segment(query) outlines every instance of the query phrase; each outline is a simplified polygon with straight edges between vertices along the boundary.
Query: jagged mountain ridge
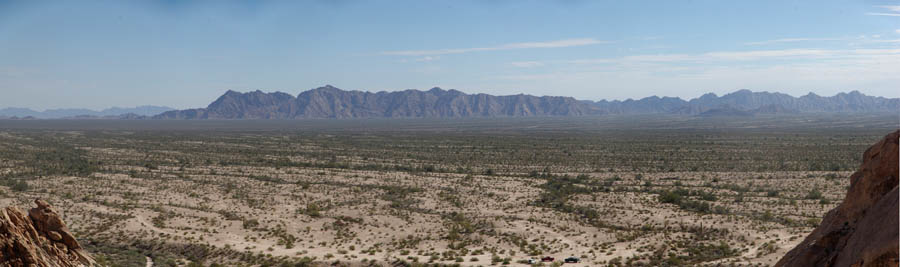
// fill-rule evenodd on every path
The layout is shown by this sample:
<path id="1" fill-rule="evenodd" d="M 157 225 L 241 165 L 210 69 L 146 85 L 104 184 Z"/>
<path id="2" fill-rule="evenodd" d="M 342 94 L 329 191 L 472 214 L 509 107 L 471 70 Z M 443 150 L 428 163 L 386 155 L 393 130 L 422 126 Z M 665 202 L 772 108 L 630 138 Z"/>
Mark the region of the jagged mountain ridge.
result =
<path id="1" fill-rule="evenodd" d="M 571 97 L 517 95 L 499 96 L 484 94 L 468 94 L 455 90 L 444 90 L 436 87 L 428 91 L 410 90 L 391 92 L 380 92 L 346 91 L 330 86 L 326 86 L 304 92 L 295 97 L 282 92 L 266 93 L 259 90 L 247 93 L 227 92 L 205 108 L 165 112 L 154 117 L 168 119 L 282 119 L 305 118 L 349 118 L 372 117 L 484 117 L 507 116 L 573 116 L 593 114 L 590 105 L 583 104 Z"/>
<path id="2" fill-rule="evenodd" d="M 614 114 L 683 114 L 696 115 L 725 107 L 735 110 L 729 113 L 770 114 L 806 112 L 887 112 L 900 110 L 900 99 L 868 96 L 856 91 L 823 97 L 811 93 L 799 98 L 780 93 L 740 91 L 720 96 L 710 93 L 688 101 L 674 97 L 649 97 L 637 100 L 613 101 L 593 101 L 577 100 L 571 97 L 518 95 L 497 96 L 485 94 L 467 94 L 460 91 L 435 88 L 427 91 L 413 90 L 386 92 L 345 91 L 329 85 L 302 92 L 297 97 L 281 92 L 267 93 L 260 90 L 244 93 L 229 90 L 205 108 L 169 111 L 152 117 L 158 119 L 286 119 L 309 118 L 358 118 L 381 117 L 395 118 L 428 117 L 450 118 L 457 117 L 514 117 L 537 116 L 572 116 Z"/>

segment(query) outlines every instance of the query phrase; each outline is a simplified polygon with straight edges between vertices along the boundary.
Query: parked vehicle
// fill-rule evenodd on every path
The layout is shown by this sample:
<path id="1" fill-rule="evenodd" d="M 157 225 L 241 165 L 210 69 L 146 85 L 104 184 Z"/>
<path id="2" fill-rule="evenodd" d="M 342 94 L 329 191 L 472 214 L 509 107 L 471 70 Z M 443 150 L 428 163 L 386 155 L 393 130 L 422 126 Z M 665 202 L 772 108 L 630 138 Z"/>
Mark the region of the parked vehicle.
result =
<path id="1" fill-rule="evenodd" d="M 576 257 L 567 257 L 569 258 L 565 258 L 564 261 L 566 263 L 576 263 L 580 262 L 580 259 Z"/>
<path id="2" fill-rule="evenodd" d="M 538 260 L 533 258 L 529 258 L 528 260 L 527 258 L 527 263 L 530 264 L 537 264 L 539 261 Z"/>
<path id="3" fill-rule="evenodd" d="M 541 258 L 541 261 L 544 262 L 552 262 L 556 259 L 555 258 L 548 256 Z"/>

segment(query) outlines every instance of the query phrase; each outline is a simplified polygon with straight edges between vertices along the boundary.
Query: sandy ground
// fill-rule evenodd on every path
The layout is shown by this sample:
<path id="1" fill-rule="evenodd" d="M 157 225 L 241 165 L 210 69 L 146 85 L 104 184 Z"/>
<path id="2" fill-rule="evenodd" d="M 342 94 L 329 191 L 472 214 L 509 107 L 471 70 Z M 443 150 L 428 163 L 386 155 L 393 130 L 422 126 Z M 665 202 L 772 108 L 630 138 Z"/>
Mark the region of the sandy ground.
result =
<path id="1" fill-rule="evenodd" d="M 644 177 L 644 181 L 621 180 L 610 187 L 622 189 L 571 197 L 570 203 L 591 208 L 601 213 L 601 220 L 610 227 L 594 227 L 575 215 L 529 204 L 543 192 L 533 185 L 541 183 L 530 178 L 441 174 L 419 174 L 339 170 L 242 168 L 243 174 L 264 172 L 291 183 L 272 183 L 239 177 L 236 169 L 219 168 L 214 175 L 208 173 L 211 168 L 187 170 L 190 179 L 161 178 L 157 179 L 134 178 L 124 174 L 95 176 L 90 178 L 61 177 L 41 180 L 33 185 L 38 188 L 52 188 L 57 192 L 27 193 L 0 200 L 4 204 L 20 204 L 31 198 L 40 197 L 48 199 L 62 211 L 71 228 L 80 234 L 89 233 L 113 243 L 133 239 L 160 240 L 173 243 L 195 243 L 274 256 L 303 257 L 351 262 L 401 259 L 428 263 L 434 254 L 437 262 L 475 266 L 489 264 L 494 256 L 514 261 L 550 256 L 560 259 L 571 256 L 581 257 L 585 266 L 650 255 L 666 243 L 670 252 L 681 253 L 671 245 L 683 241 L 717 244 L 724 241 L 738 251 L 735 255 L 705 263 L 773 264 L 781 254 L 801 241 L 810 226 L 791 226 L 761 220 L 742 214 L 765 210 L 781 216 L 818 216 L 835 204 L 822 205 L 811 200 L 794 200 L 795 204 L 776 197 L 765 197 L 766 192 L 746 193 L 743 203 L 735 203 L 729 190 L 706 187 L 701 173 L 663 173 Z M 672 204 L 661 204 L 652 192 L 623 191 L 649 181 L 661 187 L 672 182 L 663 178 L 680 175 L 682 186 L 709 190 L 720 198 L 714 204 L 729 207 L 731 215 L 706 214 L 683 210 Z M 752 182 L 758 186 L 766 184 L 787 188 L 796 183 L 831 183 L 813 178 L 789 178 L 811 176 L 805 173 L 782 173 L 783 179 L 751 179 L 760 175 L 751 173 L 719 173 L 720 183 Z M 454 227 L 449 215 L 461 214 L 474 232 L 461 232 L 454 240 L 448 236 Z M 385 198 L 385 188 L 420 187 L 395 201 Z M 105 229 L 95 229 L 98 218 L 119 215 Z M 728 232 L 698 238 L 696 230 L 712 232 L 723 229 Z M 315 216 L 307 211 L 310 203 L 318 203 L 321 209 Z M 775 245 L 774 251 L 760 252 L 760 246 L 769 241 Z M 58 192 L 83 192 L 61 199 Z M 465 250 L 450 247 L 459 242 L 466 242 Z M 593 179 L 602 180 L 611 175 L 598 173 Z M 159 176 L 166 177 L 165 170 L 158 170 Z M 528 256 L 530 244 L 536 253 Z M 237 185 L 230 189 L 222 189 L 229 184 Z M 311 184 L 298 186 L 298 180 Z M 525 246 L 513 240 L 526 240 Z M 412 204 L 402 207 L 403 200 Z M 839 195 L 827 192 L 831 198 Z"/>

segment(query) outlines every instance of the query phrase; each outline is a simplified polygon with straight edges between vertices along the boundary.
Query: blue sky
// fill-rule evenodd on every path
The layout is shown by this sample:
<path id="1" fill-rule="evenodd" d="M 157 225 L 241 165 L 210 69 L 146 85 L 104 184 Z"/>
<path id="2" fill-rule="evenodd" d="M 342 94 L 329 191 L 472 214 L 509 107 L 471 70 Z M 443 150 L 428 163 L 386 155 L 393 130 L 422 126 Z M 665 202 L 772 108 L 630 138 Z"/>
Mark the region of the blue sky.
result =
<path id="1" fill-rule="evenodd" d="M 778 91 L 798 96 L 811 92 L 826 96 L 851 89 L 874 95 L 900 98 L 900 1 L 522 1 L 504 0 L 466 1 L 0 1 L 0 107 L 56 108 L 67 107 L 105 108 L 111 106 L 166 105 L 178 108 L 203 107 L 227 90 L 283 91 L 292 94 L 327 84 L 346 89 L 375 91 L 412 89 L 453 88 L 470 93 L 560 95 L 592 100 L 638 98 L 653 95 L 692 98 L 707 92 L 726 93 L 745 88 L 757 91 Z"/>

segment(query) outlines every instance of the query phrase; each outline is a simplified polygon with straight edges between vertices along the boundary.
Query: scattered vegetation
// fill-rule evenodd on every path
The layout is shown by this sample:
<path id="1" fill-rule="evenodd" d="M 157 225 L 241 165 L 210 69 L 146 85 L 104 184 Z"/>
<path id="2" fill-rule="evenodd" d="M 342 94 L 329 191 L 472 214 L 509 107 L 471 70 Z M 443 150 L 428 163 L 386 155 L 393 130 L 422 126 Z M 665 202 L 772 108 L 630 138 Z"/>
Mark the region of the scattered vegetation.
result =
<path id="1" fill-rule="evenodd" d="M 867 117 L 851 120 L 869 127 L 844 129 L 818 123 L 832 119 L 800 117 L 795 120 L 716 122 L 715 128 L 694 121 L 696 128 L 672 127 L 670 120 L 641 121 L 642 128 L 633 127 L 635 118 L 550 118 L 505 120 L 419 121 L 362 122 L 300 121 L 263 130 L 206 128 L 173 124 L 171 129 L 129 130 L 68 126 L 57 129 L 0 128 L 0 197 L 24 207 L 39 196 L 58 206 L 83 244 L 102 262 L 112 266 L 144 266 L 147 256 L 158 266 L 296 266 L 358 264 L 365 266 L 402 266 L 506 265 L 551 254 L 560 259 L 577 254 L 588 266 L 766 265 L 805 235 L 828 209 L 840 202 L 851 170 L 860 163 L 858 154 L 887 130 Z M 355 123 L 367 124 L 367 132 L 354 131 Z"/>

